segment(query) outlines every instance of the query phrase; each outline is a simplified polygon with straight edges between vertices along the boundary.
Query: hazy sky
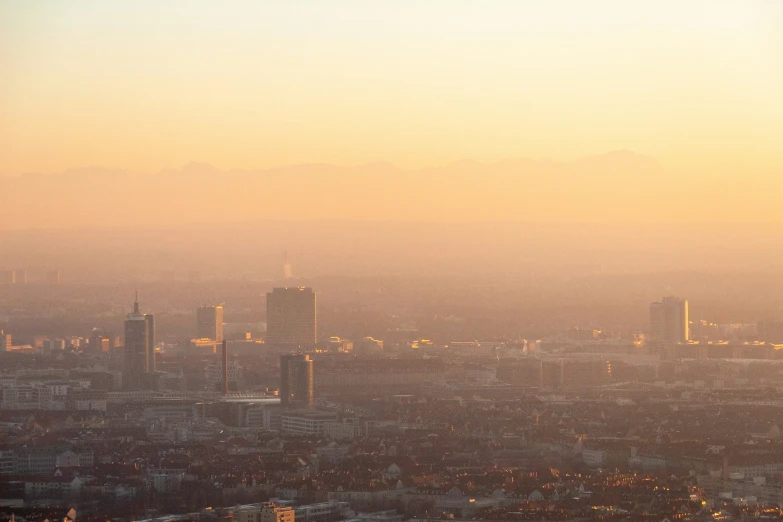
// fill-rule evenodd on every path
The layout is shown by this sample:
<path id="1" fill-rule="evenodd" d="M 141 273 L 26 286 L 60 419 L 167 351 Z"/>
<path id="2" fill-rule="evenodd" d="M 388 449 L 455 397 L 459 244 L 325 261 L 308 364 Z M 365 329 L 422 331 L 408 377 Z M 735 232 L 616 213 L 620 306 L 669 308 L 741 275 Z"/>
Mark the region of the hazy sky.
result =
<path id="1" fill-rule="evenodd" d="M 196 160 L 228 168 L 258 168 L 305 162 L 352 164 L 383 159 L 409 168 L 466 158 L 489 160 L 519 157 L 569 158 L 623 148 L 657 157 L 662 163 L 702 174 L 720 171 L 779 175 L 783 166 L 783 0 L 515 0 L 197 1 L 3 0 L 0 4 L 0 173 L 51 172 L 89 164 L 152 171 Z"/>

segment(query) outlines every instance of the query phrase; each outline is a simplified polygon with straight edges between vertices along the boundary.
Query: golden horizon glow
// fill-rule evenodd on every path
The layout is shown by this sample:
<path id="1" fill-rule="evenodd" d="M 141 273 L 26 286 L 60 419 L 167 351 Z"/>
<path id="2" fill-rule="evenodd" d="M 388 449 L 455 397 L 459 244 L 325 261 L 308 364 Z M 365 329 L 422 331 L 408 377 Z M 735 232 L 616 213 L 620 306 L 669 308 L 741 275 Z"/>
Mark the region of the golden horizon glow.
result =
<path id="1" fill-rule="evenodd" d="M 385 160 L 404 167 L 429 166 L 466 158 L 491 161 L 509 158 L 571 158 L 620 149 L 631 149 L 688 172 L 738 169 L 772 176 L 783 164 L 783 3 L 774 0 L 625 2 L 620 0 L 554 1 L 302 2 L 97 2 L 75 0 L 67 2 L 6 1 L 0 7 L 0 90 L 0 173 L 53 172 L 91 164 L 150 172 L 199 160 L 229 168 L 259 168 L 313 162 L 343 165 Z"/>

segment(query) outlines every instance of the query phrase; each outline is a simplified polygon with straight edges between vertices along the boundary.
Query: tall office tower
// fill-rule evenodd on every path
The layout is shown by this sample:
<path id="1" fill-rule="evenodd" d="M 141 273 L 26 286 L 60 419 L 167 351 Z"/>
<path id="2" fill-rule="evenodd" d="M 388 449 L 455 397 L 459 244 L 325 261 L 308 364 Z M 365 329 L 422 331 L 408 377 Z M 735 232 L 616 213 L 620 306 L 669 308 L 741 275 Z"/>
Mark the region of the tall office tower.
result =
<path id="1" fill-rule="evenodd" d="M 314 346 L 317 338 L 316 313 L 316 296 L 311 288 L 301 287 L 293 288 L 274 288 L 266 297 L 267 332 L 265 340 L 268 344 L 289 345 L 305 348 L 310 348 Z"/>
<path id="2" fill-rule="evenodd" d="M 688 301 L 669 296 L 671 297 L 665 297 L 659 302 L 655 302 L 650 305 L 650 336 L 652 341 L 659 342 L 676 343 L 687 342 L 689 339 L 689 324 Z"/>
<path id="3" fill-rule="evenodd" d="M 197 332 L 198 338 L 205 339 L 211 339 L 220 342 L 224 339 L 223 328 L 224 321 L 223 310 L 223 306 L 202 306 L 198 308 L 196 312 L 197 322 Z"/>
<path id="4" fill-rule="evenodd" d="M 155 342 L 154 317 L 149 314 L 141 314 L 137 299 L 134 303 L 133 313 L 128 314 L 125 324 L 125 350 L 123 374 L 123 387 L 127 390 L 141 390 L 150 388 L 150 373 L 155 370 L 154 350 Z"/>
<path id="5" fill-rule="evenodd" d="M 61 280 L 60 270 L 51 270 L 46 273 L 46 282 L 55 285 L 59 285 Z"/>
<path id="6" fill-rule="evenodd" d="M 314 391 L 313 362 L 309 355 L 295 354 L 287 354 L 280 357 L 281 379 L 280 394 L 281 406 L 288 408 L 295 408 L 312 407 L 314 404 Z"/>

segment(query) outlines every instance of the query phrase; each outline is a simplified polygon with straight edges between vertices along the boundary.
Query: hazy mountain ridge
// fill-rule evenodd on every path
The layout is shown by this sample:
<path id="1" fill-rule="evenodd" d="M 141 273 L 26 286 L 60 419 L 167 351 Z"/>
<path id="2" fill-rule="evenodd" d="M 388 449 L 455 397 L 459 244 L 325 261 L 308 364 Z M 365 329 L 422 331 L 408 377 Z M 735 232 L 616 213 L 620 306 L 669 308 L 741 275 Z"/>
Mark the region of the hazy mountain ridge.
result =
<path id="1" fill-rule="evenodd" d="M 656 196 L 669 192 L 677 182 L 652 158 L 625 150 L 564 162 L 518 159 L 489 163 L 462 161 L 442 166 L 408 170 L 383 162 L 347 167 L 319 164 L 307 164 L 264 170 L 225 170 L 203 163 L 190 163 L 178 169 L 166 169 L 153 174 L 138 174 L 119 169 L 88 167 L 50 175 L 32 174 L 0 178 L 0 187 L 8 202 L 0 212 L 0 229 L 67 228 L 88 226 L 169 225 L 206 222 L 230 222 L 265 219 L 300 220 L 316 219 L 402 221 L 624 221 L 630 219 L 656 220 L 660 215 Z M 671 207 L 682 203 L 674 192 L 667 197 Z"/>

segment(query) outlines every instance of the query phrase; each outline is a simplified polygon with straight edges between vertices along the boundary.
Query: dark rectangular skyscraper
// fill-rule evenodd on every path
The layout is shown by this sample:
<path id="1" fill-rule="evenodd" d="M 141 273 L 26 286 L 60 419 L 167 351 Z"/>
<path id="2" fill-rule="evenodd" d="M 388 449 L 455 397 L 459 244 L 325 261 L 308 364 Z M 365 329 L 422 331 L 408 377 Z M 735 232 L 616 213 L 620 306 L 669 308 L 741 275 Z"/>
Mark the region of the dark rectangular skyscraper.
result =
<path id="1" fill-rule="evenodd" d="M 197 322 L 197 332 L 198 338 L 205 338 L 214 340 L 218 342 L 222 341 L 224 337 L 223 330 L 223 325 L 224 319 L 222 306 L 201 306 L 196 310 Z"/>
<path id="2" fill-rule="evenodd" d="M 267 314 L 267 332 L 265 340 L 268 344 L 289 345 L 304 348 L 310 348 L 315 345 L 317 337 L 316 296 L 311 288 L 301 287 L 294 288 L 275 288 L 266 296 Z"/>
<path id="3" fill-rule="evenodd" d="M 281 375 L 280 398 L 282 407 L 293 408 L 299 408 L 312 407 L 314 404 L 314 395 L 313 362 L 308 355 L 294 354 L 282 355 L 280 361 Z"/>
<path id="4" fill-rule="evenodd" d="M 137 300 L 132 313 L 128 314 L 125 324 L 124 364 L 123 371 L 123 388 L 130 391 L 148 389 L 150 385 L 150 373 L 155 370 L 154 348 L 155 344 L 155 338 L 154 317 L 149 314 L 141 314 Z"/>

